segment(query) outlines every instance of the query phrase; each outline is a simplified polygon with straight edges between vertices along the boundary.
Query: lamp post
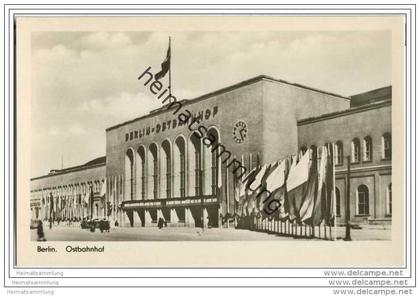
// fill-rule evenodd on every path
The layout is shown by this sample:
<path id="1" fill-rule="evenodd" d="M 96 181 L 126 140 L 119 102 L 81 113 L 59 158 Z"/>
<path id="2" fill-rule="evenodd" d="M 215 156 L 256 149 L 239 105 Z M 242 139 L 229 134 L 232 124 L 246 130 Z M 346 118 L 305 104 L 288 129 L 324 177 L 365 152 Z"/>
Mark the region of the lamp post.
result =
<path id="1" fill-rule="evenodd" d="M 351 231 L 350 224 L 350 156 L 347 156 L 347 173 L 346 192 L 346 211 L 345 215 L 346 225 L 346 234 L 344 240 L 345 241 L 352 241 L 351 236 L 350 229 Z"/>

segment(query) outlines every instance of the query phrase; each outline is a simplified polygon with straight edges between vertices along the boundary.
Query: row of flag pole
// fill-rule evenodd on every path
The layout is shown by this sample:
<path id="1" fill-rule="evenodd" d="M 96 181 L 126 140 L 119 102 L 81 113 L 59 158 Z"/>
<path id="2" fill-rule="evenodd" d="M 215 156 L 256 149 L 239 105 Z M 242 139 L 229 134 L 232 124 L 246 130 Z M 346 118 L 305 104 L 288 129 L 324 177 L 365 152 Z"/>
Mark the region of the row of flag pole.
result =
<path id="1" fill-rule="evenodd" d="M 235 183 L 235 193 L 236 211 L 239 221 L 249 217 L 257 217 L 263 219 L 274 220 L 310 226 L 318 226 L 322 224 L 334 227 L 336 206 L 335 193 L 335 179 L 334 148 L 333 144 L 327 144 L 315 151 L 310 149 L 297 155 L 289 156 L 269 164 L 259 164 Z"/>
<path id="2" fill-rule="evenodd" d="M 92 186 L 90 186 L 85 192 L 84 194 L 72 192 L 64 195 L 58 195 L 58 194 L 54 196 L 53 192 L 50 192 L 49 195 L 42 197 L 41 201 L 43 206 L 48 207 L 50 216 L 52 213 L 57 214 L 61 212 L 66 209 L 77 208 L 78 206 L 82 206 L 91 207 L 93 204 L 93 199 L 94 195 Z M 99 195 L 101 197 L 105 197 L 106 191 L 106 179 L 101 187 Z"/>
<path id="3" fill-rule="evenodd" d="M 266 218 L 266 217 L 308 225 L 315 226 L 325 223 L 327 225 L 333 225 L 335 220 L 335 186 L 334 149 L 333 144 L 329 143 L 320 148 L 320 153 L 311 149 L 293 156 L 288 157 L 270 164 L 258 165 L 239 180 L 233 179 L 235 186 L 234 198 L 237 205 L 237 212 L 234 208 L 235 214 L 241 217 L 256 215 Z M 168 74 L 169 89 L 171 92 L 171 39 L 169 36 L 169 43 L 165 59 L 161 64 L 161 70 L 155 74 L 155 79 L 159 80 Z M 217 189 L 220 195 L 222 191 L 221 165 L 219 161 L 217 176 Z M 228 203 L 230 198 L 229 189 L 226 188 L 225 193 Z M 227 214 L 231 215 L 227 206 Z M 314 160 L 312 155 L 318 155 Z M 225 182 L 228 183 L 228 173 Z"/>

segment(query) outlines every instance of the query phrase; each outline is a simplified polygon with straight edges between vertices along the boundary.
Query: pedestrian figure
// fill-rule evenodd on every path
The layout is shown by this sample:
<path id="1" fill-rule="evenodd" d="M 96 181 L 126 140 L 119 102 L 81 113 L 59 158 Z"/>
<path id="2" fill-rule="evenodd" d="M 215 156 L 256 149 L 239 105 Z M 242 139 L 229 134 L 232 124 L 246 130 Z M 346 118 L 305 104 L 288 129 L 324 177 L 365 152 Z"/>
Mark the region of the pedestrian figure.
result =
<path id="1" fill-rule="evenodd" d="M 38 223 L 37 229 L 38 241 L 46 241 L 45 236 L 43 229 L 43 224 L 41 220 L 39 220 Z"/>
<path id="2" fill-rule="evenodd" d="M 162 228 L 164 224 L 164 220 L 161 218 L 159 218 L 158 223 L 158 228 L 161 229 Z"/>

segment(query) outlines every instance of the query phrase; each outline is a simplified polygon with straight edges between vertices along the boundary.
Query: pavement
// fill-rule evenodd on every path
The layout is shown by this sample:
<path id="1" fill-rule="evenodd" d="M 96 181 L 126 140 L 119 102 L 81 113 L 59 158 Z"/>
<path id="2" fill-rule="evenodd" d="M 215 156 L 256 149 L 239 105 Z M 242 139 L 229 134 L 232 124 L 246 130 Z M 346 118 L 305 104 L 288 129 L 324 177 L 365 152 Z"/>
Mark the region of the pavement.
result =
<path id="1" fill-rule="evenodd" d="M 77 225 L 68 226 L 66 225 L 55 225 L 50 230 L 45 222 L 44 227 L 44 231 L 47 241 L 267 241 L 292 240 L 296 239 L 300 240 L 315 240 L 308 238 L 294 238 L 277 234 L 230 228 L 215 228 L 202 230 L 201 228 L 175 227 L 168 227 L 160 229 L 156 227 L 121 227 L 113 228 L 108 232 L 101 233 L 97 228 L 95 232 L 91 232 L 87 229 L 82 229 Z M 351 235 L 353 240 L 391 240 L 391 231 L 390 227 L 365 227 L 361 229 L 351 229 Z M 337 227 L 336 232 L 338 240 L 342 240 L 345 236 L 345 227 Z M 31 232 L 31 240 L 37 240 L 37 233 L 35 228 Z"/>
<path id="2" fill-rule="evenodd" d="M 352 240 L 359 241 L 366 241 L 371 240 L 381 241 L 392 240 L 391 231 L 391 225 L 361 225 L 362 229 L 351 229 L 350 234 Z M 343 240 L 345 237 L 345 227 L 340 227 L 336 227 L 336 236 L 337 240 Z"/>

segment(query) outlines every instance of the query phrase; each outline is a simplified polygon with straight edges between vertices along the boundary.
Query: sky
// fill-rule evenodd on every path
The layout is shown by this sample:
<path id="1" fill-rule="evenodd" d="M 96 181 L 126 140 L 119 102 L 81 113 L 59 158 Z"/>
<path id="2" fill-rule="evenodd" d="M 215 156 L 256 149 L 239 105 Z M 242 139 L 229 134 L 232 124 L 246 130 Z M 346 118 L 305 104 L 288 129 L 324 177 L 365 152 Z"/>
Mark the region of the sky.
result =
<path id="1" fill-rule="evenodd" d="M 31 40 L 32 79 L 31 118 L 32 124 L 31 177 L 43 175 L 54 169 L 64 168 L 82 164 L 92 159 L 105 155 L 106 139 L 105 129 L 114 125 L 148 113 L 162 104 L 136 78 L 150 65 L 154 73 L 160 69 L 160 63 L 165 59 L 169 35 L 172 40 L 172 93 L 179 99 L 189 99 L 262 74 L 346 96 L 352 95 L 391 84 L 391 33 L 386 31 L 301 31 L 241 32 L 42 32 L 32 33 Z"/>

